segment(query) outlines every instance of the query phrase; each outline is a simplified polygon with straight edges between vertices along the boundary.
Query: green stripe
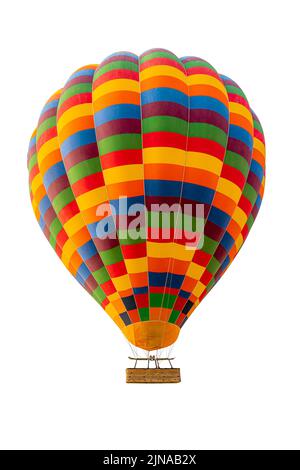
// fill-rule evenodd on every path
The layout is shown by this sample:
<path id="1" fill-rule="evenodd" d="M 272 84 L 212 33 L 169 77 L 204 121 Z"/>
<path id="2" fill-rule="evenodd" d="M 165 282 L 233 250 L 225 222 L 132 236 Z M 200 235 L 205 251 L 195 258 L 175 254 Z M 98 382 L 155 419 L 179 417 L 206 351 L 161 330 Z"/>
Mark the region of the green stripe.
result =
<path id="1" fill-rule="evenodd" d="M 71 186 L 72 185 L 78 181 L 90 175 L 92 175 L 101 172 L 100 162 L 99 157 L 95 157 L 95 158 L 85 160 L 75 165 L 68 170 L 68 178 L 70 182 Z"/>
<path id="2" fill-rule="evenodd" d="M 216 72 L 216 69 L 209 63 L 201 59 L 194 59 L 196 60 L 192 60 L 183 64 L 186 69 L 189 69 L 195 67 L 201 67 L 208 68 Z"/>
<path id="3" fill-rule="evenodd" d="M 104 65 L 100 67 L 94 75 L 94 81 L 100 76 L 104 74 L 113 70 L 124 70 L 124 69 L 133 71 L 137 72 L 139 71 L 138 64 L 128 61 L 123 61 L 118 60 Z"/>
<path id="4" fill-rule="evenodd" d="M 74 200 L 74 196 L 70 186 L 62 191 L 53 199 L 52 204 L 53 207 L 57 215 L 67 204 L 68 204 L 72 202 Z"/>
<path id="5" fill-rule="evenodd" d="M 233 85 L 225 85 L 226 90 L 228 94 L 231 94 L 238 95 L 242 97 L 247 101 L 247 99 L 245 95 L 241 89 Z"/>
<path id="6" fill-rule="evenodd" d="M 224 162 L 226 164 L 238 170 L 239 170 L 246 178 L 249 172 L 249 164 L 245 159 L 245 158 L 238 154 L 234 152 L 230 151 L 227 150 L 225 155 Z"/>
<path id="7" fill-rule="evenodd" d="M 80 83 L 82 84 L 77 84 L 72 86 L 64 91 L 59 99 L 58 110 L 62 104 L 63 103 L 69 98 L 75 95 L 85 93 L 91 93 L 92 91 L 92 84 L 90 83 Z"/>
<path id="8" fill-rule="evenodd" d="M 62 228 L 61 222 L 59 221 L 57 217 L 51 223 L 49 228 L 52 234 L 55 238 L 56 239 L 58 234 L 61 232 Z"/>
<path id="9" fill-rule="evenodd" d="M 102 156 L 106 154 L 111 152 L 116 151 L 127 149 L 132 149 L 134 150 L 141 149 L 141 134 L 119 134 L 105 138 L 98 141 L 98 145 L 100 152 Z"/>
<path id="10" fill-rule="evenodd" d="M 189 128 L 189 137 L 197 137 L 212 140 L 220 144 L 221 146 L 226 147 L 227 143 L 227 134 L 223 130 L 218 127 L 211 124 L 205 123 L 190 123 Z"/>
<path id="11" fill-rule="evenodd" d="M 246 183 L 246 184 L 243 191 L 243 196 L 247 198 L 250 202 L 252 206 L 253 206 L 255 202 L 257 197 L 257 193 L 252 186 L 248 183 Z"/>
<path id="12" fill-rule="evenodd" d="M 107 266 L 123 261 L 122 253 L 119 245 L 113 248 L 102 252 L 101 251 L 101 256 L 103 263 Z"/>
<path id="13" fill-rule="evenodd" d="M 51 128 L 56 127 L 56 116 L 52 116 L 45 120 L 38 126 L 37 131 L 37 142 L 43 133 Z"/>
<path id="14" fill-rule="evenodd" d="M 140 57 L 140 63 L 142 64 L 155 58 L 168 58 L 172 60 L 174 60 L 181 65 L 182 65 L 180 61 L 173 53 L 165 51 L 153 51 L 155 52 L 150 52 L 142 57 L 141 59 Z"/>
<path id="15" fill-rule="evenodd" d="M 171 313 L 170 317 L 168 321 L 171 323 L 175 323 L 177 320 L 180 314 L 180 311 L 175 310 L 174 309 Z"/>
<path id="16" fill-rule="evenodd" d="M 144 118 L 142 121 L 142 129 L 144 134 L 155 132 L 169 132 L 179 134 L 186 136 L 187 135 L 188 125 L 187 121 L 176 117 L 170 116 L 153 116 L 155 117 Z"/>
<path id="17" fill-rule="evenodd" d="M 35 152 L 31 157 L 29 160 L 28 165 L 28 169 L 29 173 L 30 173 L 32 169 L 37 163 L 37 153 Z"/>

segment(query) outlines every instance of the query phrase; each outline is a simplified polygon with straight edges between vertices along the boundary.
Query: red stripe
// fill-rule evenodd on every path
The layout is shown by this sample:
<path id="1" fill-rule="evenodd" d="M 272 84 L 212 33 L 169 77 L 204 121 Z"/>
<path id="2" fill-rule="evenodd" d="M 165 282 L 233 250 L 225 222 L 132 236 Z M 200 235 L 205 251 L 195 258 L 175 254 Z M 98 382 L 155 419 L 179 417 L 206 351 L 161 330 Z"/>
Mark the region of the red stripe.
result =
<path id="1" fill-rule="evenodd" d="M 153 133 L 143 134 L 143 148 L 160 147 L 173 147 L 178 148 L 184 150 L 186 149 L 187 141 L 187 137 L 180 134 L 168 132 L 151 132 Z"/>
<path id="2" fill-rule="evenodd" d="M 57 129 L 55 125 L 54 127 L 50 128 L 43 132 L 43 133 L 37 141 L 37 150 L 39 151 L 41 147 L 44 143 L 57 136 Z"/>
<path id="3" fill-rule="evenodd" d="M 120 262 L 107 266 L 106 267 L 107 270 L 109 274 L 112 278 L 122 276 L 120 275 L 124 275 L 127 273 L 126 268 L 124 261 L 120 261 Z"/>
<path id="4" fill-rule="evenodd" d="M 62 224 L 64 224 L 71 218 L 79 212 L 78 205 L 77 207 L 77 202 L 74 200 L 68 204 L 63 208 L 61 210 L 58 215 L 59 218 Z"/>
<path id="5" fill-rule="evenodd" d="M 238 186 L 241 190 L 244 187 L 246 178 L 245 177 L 239 170 L 224 163 L 221 174 L 222 177 L 232 182 Z"/>
<path id="6" fill-rule="evenodd" d="M 111 71 L 105 73 L 97 78 L 93 84 L 93 90 L 94 90 L 100 85 L 108 81 L 115 79 L 130 79 L 136 81 L 140 80 L 139 79 L 139 73 L 135 71 L 126 69 L 119 68 L 121 69 L 115 69 Z"/>
<path id="7" fill-rule="evenodd" d="M 98 172 L 98 173 L 93 174 L 83 178 L 72 185 L 72 189 L 75 196 L 76 197 L 77 197 L 91 190 L 104 186 L 104 181 L 102 172 Z"/>
<path id="8" fill-rule="evenodd" d="M 188 151 L 193 151 L 206 153 L 214 156 L 222 161 L 223 161 L 225 153 L 225 148 L 221 145 L 218 143 L 208 139 L 202 138 L 193 137 L 189 137 L 188 142 Z"/>
<path id="9" fill-rule="evenodd" d="M 106 169 L 118 166 L 133 164 L 143 163 L 142 150 L 134 150 L 126 149 L 124 150 L 112 152 L 100 157 L 101 159 L 101 163 L 102 169 Z"/>
<path id="10" fill-rule="evenodd" d="M 143 241 L 143 243 L 131 245 L 126 245 L 128 246 L 123 245 L 121 246 L 124 259 L 132 259 L 144 257 L 147 255 L 146 245 Z"/>
<path id="11" fill-rule="evenodd" d="M 140 65 L 140 71 L 142 71 L 150 67 L 160 65 L 158 66 L 165 65 L 171 66 L 180 70 L 185 74 L 185 70 L 182 64 L 181 64 L 174 59 L 163 57 L 156 57 L 158 58 L 154 58 L 147 60 Z M 143 56 L 142 54 L 141 59 Z"/>
<path id="12" fill-rule="evenodd" d="M 57 114 L 57 120 L 61 117 L 63 113 L 73 106 L 80 104 L 88 103 L 92 103 L 92 92 L 87 92 L 89 93 L 85 93 L 77 94 L 71 97 L 64 101 L 58 109 Z"/>

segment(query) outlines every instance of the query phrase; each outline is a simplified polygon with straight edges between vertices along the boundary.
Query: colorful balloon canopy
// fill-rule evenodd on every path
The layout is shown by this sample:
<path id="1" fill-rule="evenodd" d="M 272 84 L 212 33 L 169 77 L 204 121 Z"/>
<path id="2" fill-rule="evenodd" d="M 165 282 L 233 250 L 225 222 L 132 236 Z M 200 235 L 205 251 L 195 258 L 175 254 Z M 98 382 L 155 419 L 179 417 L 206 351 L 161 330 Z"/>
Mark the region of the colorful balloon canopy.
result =
<path id="1" fill-rule="evenodd" d="M 99 65 L 87 65 L 73 73 L 62 89 L 53 94 L 44 107 L 29 146 L 28 163 L 31 201 L 35 215 L 44 233 L 57 254 L 70 272 L 107 312 L 131 343 L 146 350 L 154 350 L 171 345 L 177 338 L 181 328 L 197 306 L 225 272 L 244 242 L 259 210 L 264 191 L 265 151 L 263 131 L 241 88 L 229 78 L 219 74 L 208 62 L 196 57 L 179 58 L 164 49 L 153 49 L 139 56 L 128 52 L 112 54 Z M 160 208 L 162 204 L 178 208 L 201 206 L 204 232 L 194 246 L 187 246 L 185 238 L 176 235 L 184 230 L 179 223 L 179 209 L 170 220 L 170 227 L 164 226 Z M 120 202 L 125 196 L 130 207 L 136 204 L 140 206 L 140 234 L 138 238 L 131 236 L 131 229 L 123 224 L 124 214 Z M 99 225 L 107 228 L 106 237 L 99 235 Z M 183 216 L 195 222 L 195 214 L 191 212 Z M 169 228 L 169 236 L 164 238 L 165 228 Z M 102 205 L 107 208 L 105 213 L 98 208 Z"/>

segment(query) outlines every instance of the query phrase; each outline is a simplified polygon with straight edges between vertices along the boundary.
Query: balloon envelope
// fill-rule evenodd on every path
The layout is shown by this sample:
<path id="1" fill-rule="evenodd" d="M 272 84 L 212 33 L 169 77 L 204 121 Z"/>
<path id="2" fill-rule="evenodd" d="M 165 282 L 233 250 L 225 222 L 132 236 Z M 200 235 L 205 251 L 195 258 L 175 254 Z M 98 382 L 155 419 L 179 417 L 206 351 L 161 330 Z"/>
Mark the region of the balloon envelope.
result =
<path id="1" fill-rule="evenodd" d="M 154 49 L 139 56 L 126 52 L 112 54 L 99 65 L 88 65 L 77 70 L 60 90 L 52 95 L 43 108 L 37 127 L 31 138 L 28 155 L 28 163 L 31 201 L 35 215 L 46 237 L 69 271 L 106 311 L 131 343 L 146 350 L 153 350 L 168 346 L 176 340 L 181 328 L 196 307 L 225 272 L 244 242 L 258 212 L 264 191 L 265 151 L 263 131 L 241 88 L 229 78 L 221 75 L 207 62 L 197 57 L 178 58 L 168 50 Z M 166 208 L 173 208 L 165 220 Z M 201 208 L 199 214 L 194 210 L 196 206 Z M 191 237 L 196 234 L 196 243 Z"/>

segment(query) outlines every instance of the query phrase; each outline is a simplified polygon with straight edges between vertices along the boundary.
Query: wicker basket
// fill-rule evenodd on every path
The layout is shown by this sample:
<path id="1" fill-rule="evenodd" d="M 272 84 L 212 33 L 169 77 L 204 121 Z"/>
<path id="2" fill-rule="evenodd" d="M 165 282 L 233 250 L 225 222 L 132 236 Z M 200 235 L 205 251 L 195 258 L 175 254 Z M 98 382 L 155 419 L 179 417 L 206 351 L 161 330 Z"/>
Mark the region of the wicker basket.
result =
<path id="1" fill-rule="evenodd" d="M 126 382 L 129 383 L 178 383 L 181 381 L 180 372 L 180 368 L 126 368 Z"/>

